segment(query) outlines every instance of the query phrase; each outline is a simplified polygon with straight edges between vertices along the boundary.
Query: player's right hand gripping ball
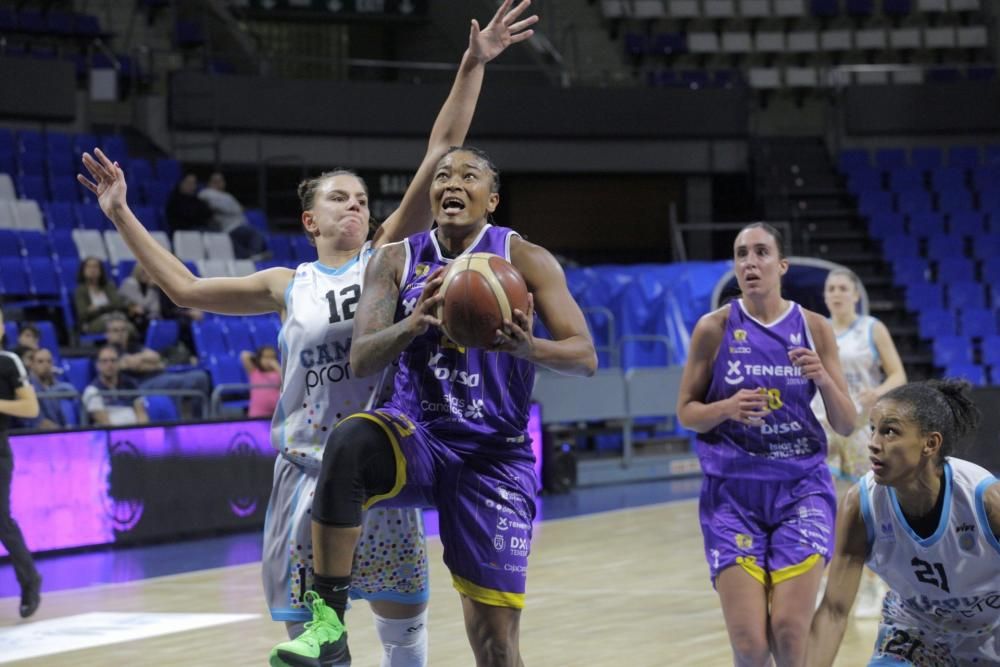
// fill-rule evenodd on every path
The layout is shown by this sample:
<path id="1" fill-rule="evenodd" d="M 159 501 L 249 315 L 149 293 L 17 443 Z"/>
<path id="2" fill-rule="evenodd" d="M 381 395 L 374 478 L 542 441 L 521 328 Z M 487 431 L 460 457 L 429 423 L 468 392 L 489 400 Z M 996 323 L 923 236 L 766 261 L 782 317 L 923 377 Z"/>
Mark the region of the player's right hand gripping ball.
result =
<path id="1" fill-rule="evenodd" d="M 504 320 L 513 321 L 513 310 L 517 309 L 526 313 L 528 309 L 528 291 L 524 280 L 517 268 L 500 256 L 489 253 L 474 253 L 456 258 L 445 273 L 440 291 L 443 297 L 437 315 L 447 336 L 456 343 L 464 347 L 480 348 L 492 346 L 496 338 L 496 331 L 501 328 Z"/>

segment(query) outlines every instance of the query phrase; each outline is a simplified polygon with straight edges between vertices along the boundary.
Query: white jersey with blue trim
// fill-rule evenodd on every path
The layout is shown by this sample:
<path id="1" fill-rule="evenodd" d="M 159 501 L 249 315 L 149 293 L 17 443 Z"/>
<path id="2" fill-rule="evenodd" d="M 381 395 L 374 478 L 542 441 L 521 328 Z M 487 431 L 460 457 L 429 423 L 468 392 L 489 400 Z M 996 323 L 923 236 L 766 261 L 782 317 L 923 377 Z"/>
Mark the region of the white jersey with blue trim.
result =
<path id="1" fill-rule="evenodd" d="M 284 456 L 295 463 L 309 467 L 319 467 L 330 431 L 344 417 L 365 409 L 378 381 L 377 377 L 358 378 L 353 375 L 349 362 L 355 312 L 360 298 L 365 270 L 373 252 L 370 242 L 364 245 L 357 256 L 341 267 L 334 269 L 317 261 L 300 264 L 286 292 L 286 315 L 278 337 L 282 367 L 282 387 L 278 405 L 272 420 L 271 444 Z"/>
<path id="2" fill-rule="evenodd" d="M 840 363 L 848 388 L 848 392 L 860 416 L 867 422 L 867 414 L 863 412 L 859 397 L 862 392 L 879 386 L 883 380 L 880 356 L 874 342 L 874 328 L 878 320 L 870 316 L 863 315 L 856 318 L 848 329 L 836 335 Z M 818 418 L 822 420 L 826 418 L 825 406 L 818 391 L 812 406 Z"/>
<path id="3" fill-rule="evenodd" d="M 989 524 L 982 494 L 997 480 L 988 470 L 965 460 L 947 457 L 944 466 L 943 508 L 937 529 L 930 537 L 922 538 L 913 531 L 902 513 L 894 489 L 875 483 L 872 472 L 860 480 L 861 509 L 869 545 L 867 565 L 887 583 L 890 589 L 883 610 L 883 622 L 925 629 L 929 635 L 989 635 L 1000 629 L 1000 545 Z"/>

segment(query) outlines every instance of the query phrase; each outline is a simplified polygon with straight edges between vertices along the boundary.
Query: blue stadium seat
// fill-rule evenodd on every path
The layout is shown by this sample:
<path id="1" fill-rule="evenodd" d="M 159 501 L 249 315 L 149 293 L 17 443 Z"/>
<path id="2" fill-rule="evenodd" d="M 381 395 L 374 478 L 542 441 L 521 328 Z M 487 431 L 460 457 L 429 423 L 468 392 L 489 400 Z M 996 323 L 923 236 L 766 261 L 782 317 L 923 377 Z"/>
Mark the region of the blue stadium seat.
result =
<path id="1" fill-rule="evenodd" d="M 278 348 L 278 337 L 280 329 L 280 321 L 275 317 L 268 316 L 264 317 L 254 317 L 251 331 L 254 344 L 254 349 L 258 349 L 263 346 L 268 345 Z"/>
<path id="2" fill-rule="evenodd" d="M 932 339 L 946 335 L 954 335 L 956 332 L 956 324 L 954 314 L 942 308 L 928 308 L 920 311 L 918 317 L 918 328 L 920 337 L 924 339 Z"/>
<path id="3" fill-rule="evenodd" d="M 983 338 L 1000 333 L 997 324 L 997 314 L 987 308 L 977 308 L 963 311 L 960 320 L 960 327 L 964 335 L 979 338 Z"/>
<path id="4" fill-rule="evenodd" d="M 984 367 L 980 365 L 971 363 L 955 363 L 945 367 L 944 376 L 951 378 L 962 378 L 968 380 L 973 386 L 983 386 L 987 384 L 987 379 Z"/>
<path id="5" fill-rule="evenodd" d="M 943 232 L 945 228 L 945 223 L 944 218 L 941 214 L 929 211 L 915 213 L 910 216 L 907 227 L 909 235 L 924 238 Z"/>
<path id="6" fill-rule="evenodd" d="M 159 209 L 151 205 L 136 205 L 131 207 L 135 215 L 149 231 L 160 231 L 164 230 Z"/>
<path id="7" fill-rule="evenodd" d="M 989 285 L 1000 286 L 1000 255 L 995 255 L 991 257 L 983 259 L 982 270 L 982 277 L 984 282 Z M 994 301 L 998 300 L 1000 290 L 994 289 Z"/>
<path id="8" fill-rule="evenodd" d="M 978 166 L 979 162 L 979 149 L 975 146 L 954 146 L 949 148 L 948 153 L 948 165 L 954 167 L 972 168 Z"/>
<path id="9" fill-rule="evenodd" d="M 150 422 L 154 423 L 161 422 L 175 422 L 179 420 L 179 414 L 175 402 L 170 396 L 155 394 L 144 396 L 145 405 Z"/>
<path id="10" fill-rule="evenodd" d="M 912 166 L 921 168 L 925 170 L 936 169 L 942 165 L 943 161 L 943 152 L 941 148 L 935 147 L 916 147 L 911 150 L 910 163 Z"/>
<path id="11" fill-rule="evenodd" d="M 986 303 L 984 286 L 977 281 L 965 278 L 947 284 L 948 306 L 952 311 L 959 310 L 963 311 L 963 315 L 969 309 L 985 308 Z"/>
<path id="12" fill-rule="evenodd" d="M 160 352 L 177 343 L 179 333 L 179 325 L 176 320 L 168 319 L 155 319 L 150 321 L 146 333 L 145 342 L 145 346 L 156 351 Z"/>
<path id="13" fill-rule="evenodd" d="M 254 208 L 249 208 L 244 210 L 248 224 L 253 227 L 266 234 L 268 232 L 268 228 L 266 216 L 262 210 Z"/>
<path id="14" fill-rule="evenodd" d="M 48 297 L 61 296 L 63 291 L 63 285 L 57 272 L 53 270 L 53 265 L 51 255 L 41 256 L 28 256 L 25 260 L 28 273 L 28 278 L 32 293 L 41 297 Z"/>
<path id="15" fill-rule="evenodd" d="M 78 391 L 82 393 L 93 377 L 94 371 L 92 359 L 88 357 L 68 357 L 63 359 L 63 366 L 65 370 L 65 377 Z"/>
<path id="16" fill-rule="evenodd" d="M 905 257 L 897 259 L 892 262 L 894 283 L 898 286 L 905 286 L 912 283 L 922 283 L 927 281 L 929 274 L 929 267 L 928 263 L 925 259 L 918 257 Z"/>
<path id="17" fill-rule="evenodd" d="M 938 210 L 945 213 L 949 213 L 972 211 L 976 208 L 973 201 L 972 193 L 965 188 L 942 191 L 938 193 Z"/>
<path id="18" fill-rule="evenodd" d="M 10 347 L 15 344 L 19 333 L 18 323 L 10 320 L 5 320 L 3 330 L 4 332 L 3 347 Z"/>
<path id="19" fill-rule="evenodd" d="M 230 317 L 223 320 L 223 323 L 229 348 L 232 354 L 237 354 L 243 350 L 248 350 L 252 351 L 255 349 L 254 344 L 248 324 L 241 317 Z"/>
<path id="20" fill-rule="evenodd" d="M 978 237 L 984 234 L 985 228 L 983 214 L 973 211 L 962 211 L 953 213 L 949 217 L 948 230 L 951 235 L 958 236 L 974 237 L 973 249 L 975 249 Z"/>
<path id="21" fill-rule="evenodd" d="M 220 320 L 206 319 L 199 322 L 192 322 L 191 326 L 193 341 L 196 348 L 195 352 L 200 358 L 205 359 L 214 355 L 219 356 L 231 354 L 226 343 L 224 329 Z"/>
<path id="22" fill-rule="evenodd" d="M 93 156 L 95 148 L 99 145 L 96 135 L 88 133 L 79 133 L 74 136 L 72 140 L 74 153 L 78 158 L 85 152 L 89 153 Z"/>
<path id="23" fill-rule="evenodd" d="M 126 142 L 123 136 L 116 134 L 108 134 L 99 136 L 100 146 L 105 153 L 114 160 L 118 160 L 124 164 L 129 154 Z"/>
<path id="24" fill-rule="evenodd" d="M 214 388 L 222 384 L 248 384 L 248 379 L 240 361 L 236 356 L 230 354 L 212 355 L 209 360 L 208 369 Z M 222 404 L 229 408 L 246 409 L 248 402 L 248 392 L 234 392 L 223 394 Z"/>
<path id="25" fill-rule="evenodd" d="M 886 237 L 883 241 L 883 256 L 888 260 L 893 261 L 897 259 L 919 256 L 919 244 L 916 238 L 908 235 L 895 235 Z"/>
<path id="26" fill-rule="evenodd" d="M 973 249 L 973 253 L 976 258 L 985 262 L 996 257 L 1000 257 L 1000 231 L 990 233 L 981 235 L 975 238 L 972 244 Z"/>
<path id="27" fill-rule="evenodd" d="M 178 160 L 171 158 L 158 158 L 155 163 L 155 172 L 157 180 L 172 187 L 182 179 L 182 168 L 181 164 Z"/>
<path id="28" fill-rule="evenodd" d="M 79 203 L 74 206 L 79 224 L 79 226 L 85 229 L 103 230 L 110 229 L 112 226 L 97 204 L 87 203 Z"/>
<path id="29" fill-rule="evenodd" d="M 39 320 L 32 323 L 38 328 L 40 336 L 40 346 L 49 349 L 53 356 L 54 363 L 58 366 L 61 366 L 61 359 L 57 332 L 54 323 L 48 320 Z"/>
<path id="30" fill-rule="evenodd" d="M 292 263 L 292 250 L 290 236 L 289 234 L 272 233 L 267 236 L 267 244 L 272 254 L 272 258 L 276 261 L 283 264 L 288 263 Z"/>
<path id="31" fill-rule="evenodd" d="M 25 174 L 21 174 L 17 180 L 18 184 L 18 193 L 21 199 L 32 199 L 38 201 L 46 201 L 49 199 L 44 177 L 40 175 Z"/>
<path id="32" fill-rule="evenodd" d="M 924 172 L 921 168 L 904 166 L 887 171 L 888 182 L 891 190 L 895 192 L 908 192 L 914 190 L 923 190 L 925 186 L 924 181 Z"/>
<path id="33" fill-rule="evenodd" d="M 975 267 L 972 261 L 962 257 L 948 257 L 938 261 L 937 266 L 937 281 L 943 284 L 946 284 L 969 281 L 974 281 L 975 273 Z"/>
<path id="34" fill-rule="evenodd" d="M 1000 384 L 1000 378 L 995 375 L 1000 366 L 1000 334 L 991 334 L 983 337 L 980 347 L 981 353 L 981 358 L 983 363 L 991 366 L 994 373 L 993 380 L 995 384 Z"/>
<path id="35" fill-rule="evenodd" d="M 162 210 L 165 206 L 169 199 L 174 186 L 166 182 L 160 180 L 147 182 L 144 189 L 144 197 L 147 204 Z"/>
<path id="36" fill-rule="evenodd" d="M 984 192 L 992 192 L 1000 190 L 1000 164 L 993 164 L 980 167 L 972 171 L 971 178 L 974 187 L 980 194 Z"/>
<path id="37" fill-rule="evenodd" d="M 893 212 L 894 206 L 894 198 L 892 193 L 880 190 L 876 191 L 863 191 L 858 194 L 858 209 L 861 214 L 869 218 L 876 214 Z"/>
<path id="38" fill-rule="evenodd" d="M 932 344 L 933 361 L 936 366 L 947 366 L 954 363 L 971 363 L 973 359 L 972 340 L 966 336 L 954 335 L 945 335 L 935 338 Z"/>
<path id="39" fill-rule="evenodd" d="M 967 187 L 967 173 L 964 168 L 956 167 L 944 167 L 935 169 L 930 172 L 930 178 L 932 189 L 938 192 L 946 190 L 963 188 Z"/>
<path id="40" fill-rule="evenodd" d="M 927 238 L 927 258 L 939 261 L 943 259 L 965 256 L 964 243 L 964 237 L 952 236 L 942 232 L 942 233 L 932 235 Z"/>
<path id="41" fill-rule="evenodd" d="M 988 165 L 1000 165 L 1000 144 L 992 144 L 985 147 L 985 158 L 984 163 Z"/>
<path id="42" fill-rule="evenodd" d="M 932 212 L 934 208 L 930 192 L 923 189 L 918 189 L 910 191 L 897 193 L 896 198 L 896 210 L 902 213 L 910 215 Z"/>
<path id="43" fill-rule="evenodd" d="M 153 168 L 149 160 L 142 158 L 134 158 L 123 164 L 123 168 L 127 169 L 126 174 L 129 179 L 129 183 L 136 182 L 144 182 L 153 180 Z"/>
<path id="44" fill-rule="evenodd" d="M 18 233 L 21 245 L 27 257 L 43 258 L 49 261 L 51 271 L 51 258 L 52 250 L 47 235 L 42 232 L 23 230 Z"/>
<path id="45" fill-rule="evenodd" d="M 78 184 L 74 177 L 69 175 L 56 175 L 52 174 L 49 178 L 49 185 L 50 199 L 53 201 L 70 203 L 79 201 L 78 190 Z"/>
<path id="46" fill-rule="evenodd" d="M 868 224 L 868 230 L 870 235 L 875 239 L 882 240 L 890 236 L 906 234 L 905 222 L 905 218 L 900 214 L 892 212 L 879 212 L 870 217 Z"/>
<path id="47" fill-rule="evenodd" d="M 922 312 L 928 310 L 937 310 L 945 308 L 944 293 L 942 285 L 935 283 L 913 283 L 906 286 L 905 305 L 909 310 Z"/>
<path id="48" fill-rule="evenodd" d="M 877 167 L 887 170 L 907 166 L 907 161 L 905 149 L 897 148 L 883 148 L 881 149 L 876 149 L 874 156 L 874 163 Z"/>
<path id="49" fill-rule="evenodd" d="M 21 258 L 24 253 L 20 238 L 19 232 L 14 229 L 0 229 L 0 257 L 5 258 Z"/>
<path id="50" fill-rule="evenodd" d="M 0 296 L 21 300 L 31 295 L 31 288 L 27 278 L 26 268 L 21 257 L 5 257 L 0 259 Z"/>
<path id="51" fill-rule="evenodd" d="M 71 202 L 57 201 L 55 202 L 46 202 L 42 204 L 42 209 L 45 217 L 46 225 L 49 230 L 60 229 L 71 230 L 77 226 L 77 219 Z"/>
<path id="52" fill-rule="evenodd" d="M 76 259 L 78 251 L 72 237 L 72 230 L 68 229 L 54 229 L 49 232 L 49 240 L 52 250 L 52 254 L 61 259 Z"/>

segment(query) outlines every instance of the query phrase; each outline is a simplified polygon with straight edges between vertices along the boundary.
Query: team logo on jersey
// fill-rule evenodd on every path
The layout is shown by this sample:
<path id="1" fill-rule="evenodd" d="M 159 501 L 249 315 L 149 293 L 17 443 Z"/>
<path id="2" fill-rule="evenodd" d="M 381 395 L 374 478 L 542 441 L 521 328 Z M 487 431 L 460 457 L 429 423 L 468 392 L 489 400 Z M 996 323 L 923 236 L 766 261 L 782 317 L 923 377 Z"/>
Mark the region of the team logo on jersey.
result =
<path id="1" fill-rule="evenodd" d="M 966 532 L 961 534 L 958 540 L 960 548 L 965 551 L 970 551 L 974 548 L 975 544 L 975 538 L 974 534 L 970 532 Z"/>
<path id="2" fill-rule="evenodd" d="M 505 540 L 503 536 L 499 534 L 495 534 L 493 542 L 494 546 L 497 551 L 502 551 L 505 546 Z"/>
<path id="3" fill-rule="evenodd" d="M 734 385 L 742 383 L 745 380 L 740 369 L 741 362 L 737 360 L 727 360 L 728 368 L 726 375 L 724 379 L 727 384 Z"/>
<path id="4" fill-rule="evenodd" d="M 484 401 L 480 399 L 475 399 L 466 405 L 464 412 L 464 417 L 467 419 L 482 419 L 483 415 Z"/>
<path id="5" fill-rule="evenodd" d="M 413 273 L 415 277 L 419 278 L 424 276 L 428 274 L 429 270 L 429 265 L 422 263 L 418 263 L 414 268 Z"/>
<path id="6" fill-rule="evenodd" d="M 740 533 L 735 534 L 735 542 L 738 548 L 742 550 L 748 550 L 752 548 L 753 544 L 753 540 L 752 536 L 746 534 Z"/>
<path id="7" fill-rule="evenodd" d="M 802 345 L 802 335 L 799 333 L 793 333 L 789 335 L 789 341 L 794 345 Z"/>
<path id="8" fill-rule="evenodd" d="M 742 329 L 734 329 L 733 332 L 733 339 L 738 342 L 743 342 L 747 340 L 747 334 L 746 330 Z"/>

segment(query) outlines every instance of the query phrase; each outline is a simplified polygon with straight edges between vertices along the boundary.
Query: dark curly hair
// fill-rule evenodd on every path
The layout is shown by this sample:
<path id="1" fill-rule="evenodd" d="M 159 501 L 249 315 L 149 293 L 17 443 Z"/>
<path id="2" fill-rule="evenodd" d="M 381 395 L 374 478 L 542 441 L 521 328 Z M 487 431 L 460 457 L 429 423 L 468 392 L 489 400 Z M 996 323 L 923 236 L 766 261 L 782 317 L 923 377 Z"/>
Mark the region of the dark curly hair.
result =
<path id="1" fill-rule="evenodd" d="M 944 379 L 909 383 L 896 388 L 880 397 L 879 402 L 892 401 L 905 406 L 911 419 L 916 422 L 923 434 L 938 432 L 942 437 L 938 463 L 942 462 L 966 436 L 973 434 L 979 426 L 981 414 L 970 396 L 971 383 L 961 379 Z"/>

